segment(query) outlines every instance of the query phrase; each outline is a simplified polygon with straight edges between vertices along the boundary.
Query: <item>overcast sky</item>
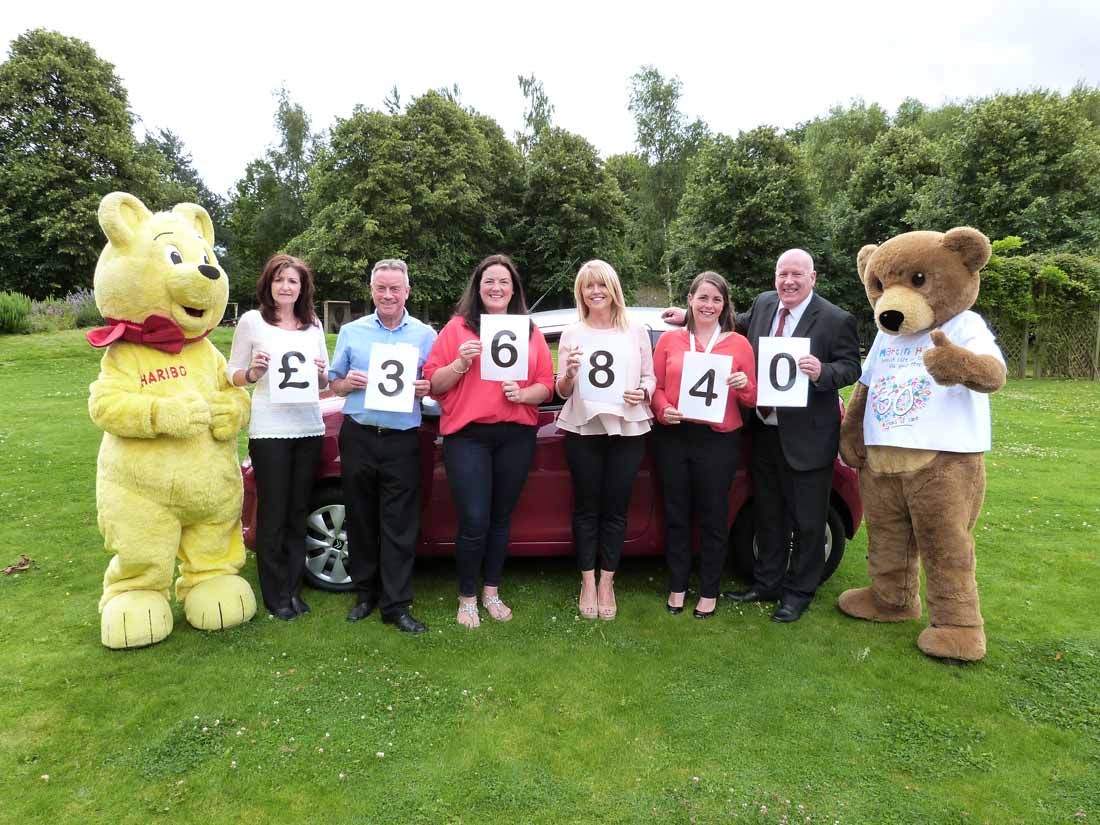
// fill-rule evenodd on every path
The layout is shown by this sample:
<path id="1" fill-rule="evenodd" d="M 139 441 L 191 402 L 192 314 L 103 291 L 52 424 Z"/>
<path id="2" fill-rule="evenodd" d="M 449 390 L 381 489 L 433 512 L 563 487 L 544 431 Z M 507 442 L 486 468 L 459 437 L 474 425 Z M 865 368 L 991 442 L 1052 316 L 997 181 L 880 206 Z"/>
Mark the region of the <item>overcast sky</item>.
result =
<path id="1" fill-rule="evenodd" d="M 554 123 L 588 138 L 605 157 L 634 148 L 633 122 L 627 107 L 631 75 L 646 63 L 683 82 L 682 109 L 689 118 L 701 117 L 713 130 L 731 134 L 763 124 L 790 127 L 858 97 L 893 110 L 907 96 L 929 104 L 1039 86 L 1068 92 L 1077 81 L 1100 85 L 1100 4 L 1094 0 L 1032 2 L 992 1 L 850 2 L 701 3 L 692 1 L 615 3 L 585 2 L 524 3 L 394 2 L 389 3 L 279 2 L 68 2 L 36 0 L 5 4 L 0 20 L 4 60 L 11 40 L 30 28 L 45 27 L 88 41 L 101 58 L 113 63 L 127 90 L 139 133 L 164 127 L 180 135 L 209 187 L 224 194 L 275 138 L 273 91 L 283 84 L 309 114 L 317 132 L 350 115 L 355 104 L 378 109 L 395 83 L 405 101 L 427 90 L 458 83 L 463 104 L 495 118 L 509 135 L 521 127 L 524 103 L 516 75 L 535 73 L 555 108 Z"/>

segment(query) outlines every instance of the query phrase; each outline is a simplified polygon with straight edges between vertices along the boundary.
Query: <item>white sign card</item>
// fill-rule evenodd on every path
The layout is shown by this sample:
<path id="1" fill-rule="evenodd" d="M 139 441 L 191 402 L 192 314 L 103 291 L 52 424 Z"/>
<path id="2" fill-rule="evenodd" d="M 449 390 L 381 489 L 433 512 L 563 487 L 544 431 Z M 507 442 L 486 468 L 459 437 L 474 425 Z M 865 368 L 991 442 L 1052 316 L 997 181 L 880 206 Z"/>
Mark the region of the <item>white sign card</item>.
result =
<path id="1" fill-rule="evenodd" d="M 316 403 L 319 397 L 317 368 L 313 360 L 318 356 L 312 330 L 308 334 L 272 329 L 265 334 L 264 339 L 270 357 L 267 375 L 270 400 L 274 404 Z"/>
<path id="2" fill-rule="evenodd" d="M 479 360 L 481 379 L 495 381 L 522 381 L 528 379 L 528 357 L 531 322 L 527 315 L 483 314 L 480 322 L 482 350 Z"/>
<path id="3" fill-rule="evenodd" d="M 798 368 L 798 359 L 810 354 L 810 339 L 803 337 L 761 337 L 758 341 L 758 357 L 757 376 L 758 390 L 757 405 L 775 407 L 804 407 L 808 406 L 809 377 Z"/>
<path id="4" fill-rule="evenodd" d="M 623 393 L 628 389 L 626 385 L 626 369 L 630 344 L 628 335 L 621 334 L 591 334 L 582 336 L 577 340 L 583 356 L 577 378 L 578 390 L 582 399 L 588 401 L 619 403 L 623 402 Z"/>
<path id="5" fill-rule="evenodd" d="M 708 423 L 720 423 L 724 419 L 729 388 L 726 381 L 733 368 L 733 356 L 691 352 L 684 354 L 677 407 L 687 419 Z"/>
<path id="6" fill-rule="evenodd" d="M 369 382 L 363 393 L 362 407 L 368 409 L 407 413 L 413 411 L 416 402 L 414 382 L 418 376 L 419 348 L 409 344 L 388 344 L 374 343 L 371 347 L 367 373 Z"/>

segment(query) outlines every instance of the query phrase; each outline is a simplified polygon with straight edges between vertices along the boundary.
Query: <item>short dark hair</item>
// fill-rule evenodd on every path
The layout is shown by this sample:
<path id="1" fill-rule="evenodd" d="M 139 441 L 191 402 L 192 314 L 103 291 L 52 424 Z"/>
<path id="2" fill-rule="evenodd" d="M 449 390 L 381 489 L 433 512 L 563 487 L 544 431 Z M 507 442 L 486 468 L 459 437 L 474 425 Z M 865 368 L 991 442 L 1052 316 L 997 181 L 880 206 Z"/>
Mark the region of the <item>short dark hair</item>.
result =
<path id="1" fill-rule="evenodd" d="M 477 264 L 467 285 L 455 309 L 455 314 L 464 318 L 465 327 L 480 335 L 480 316 L 486 312 L 485 308 L 480 296 L 480 286 L 483 273 L 491 266 L 498 265 L 505 267 L 509 272 L 512 280 L 513 294 L 507 308 L 507 313 L 515 315 L 527 315 L 528 313 L 522 281 L 515 265 L 509 256 L 502 254 L 495 254 L 487 257 Z"/>
<path id="2" fill-rule="evenodd" d="M 294 305 L 294 313 L 302 329 L 318 323 L 314 305 L 314 278 L 311 268 L 301 259 L 285 254 L 276 254 L 267 261 L 256 285 L 256 295 L 262 317 L 267 324 L 275 325 L 277 321 L 277 307 L 271 292 L 271 285 L 276 275 L 288 268 L 293 268 L 299 273 L 301 284 L 300 293 Z"/>
<path id="3" fill-rule="evenodd" d="M 725 278 L 716 272 L 712 271 L 704 271 L 696 276 L 691 283 L 688 294 L 690 298 L 704 283 L 709 283 L 719 291 L 725 304 L 719 317 L 719 328 L 723 331 L 735 331 L 734 305 L 730 297 L 729 285 Z M 689 307 L 686 316 L 686 327 L 690 332 L 694 332 L 693 313 Z"/>

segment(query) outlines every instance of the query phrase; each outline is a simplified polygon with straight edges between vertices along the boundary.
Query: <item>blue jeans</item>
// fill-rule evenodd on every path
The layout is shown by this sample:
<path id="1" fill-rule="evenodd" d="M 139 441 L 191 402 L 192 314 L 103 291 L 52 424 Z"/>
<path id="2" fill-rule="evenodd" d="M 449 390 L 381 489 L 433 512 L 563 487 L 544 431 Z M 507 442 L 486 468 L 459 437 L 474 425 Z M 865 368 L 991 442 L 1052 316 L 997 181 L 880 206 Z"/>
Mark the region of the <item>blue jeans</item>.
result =
<path id="1" fill-rule="evenodd" d="M 443 458 L 458 517 L 458 529 L 455 552 L 460 596 L 471 597 L 476 596 L 479 577 L 485 586 L 499 586 L 508 547 L 511 514 L 519 498 L 533 458 L 536 441 L 536 427 L 507 422 L 487 424 L 471 424 L 456 433 L 443 437 Z"/>

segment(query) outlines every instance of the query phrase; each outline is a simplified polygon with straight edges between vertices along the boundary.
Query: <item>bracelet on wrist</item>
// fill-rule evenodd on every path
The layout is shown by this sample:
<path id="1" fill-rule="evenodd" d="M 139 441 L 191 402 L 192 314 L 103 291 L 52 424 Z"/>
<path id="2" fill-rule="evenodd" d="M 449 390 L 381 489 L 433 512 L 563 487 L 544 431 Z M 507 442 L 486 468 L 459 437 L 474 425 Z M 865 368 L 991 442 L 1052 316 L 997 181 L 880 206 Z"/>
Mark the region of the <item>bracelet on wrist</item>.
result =
<path id="1" fill-rule="evenodd" d="M 463 375 L 470 371 L 470 366 L 466 366 L 465 370 L 459 370 L 455 365 L 455 361 L 461 360 L 456 358 L 454 362 L 453 360 L 450 365 L 452 370 L 459 375 Z"/>
<path id="2" fill-rule="evenodd" d="M 245 372 L 246 383 L 251 384 L 256 383 L 255 379 L 252 378 L 253 368 L 249 367 Z"/>

